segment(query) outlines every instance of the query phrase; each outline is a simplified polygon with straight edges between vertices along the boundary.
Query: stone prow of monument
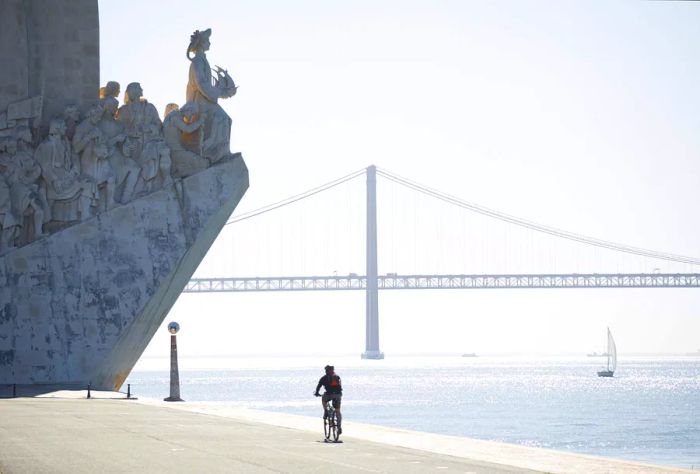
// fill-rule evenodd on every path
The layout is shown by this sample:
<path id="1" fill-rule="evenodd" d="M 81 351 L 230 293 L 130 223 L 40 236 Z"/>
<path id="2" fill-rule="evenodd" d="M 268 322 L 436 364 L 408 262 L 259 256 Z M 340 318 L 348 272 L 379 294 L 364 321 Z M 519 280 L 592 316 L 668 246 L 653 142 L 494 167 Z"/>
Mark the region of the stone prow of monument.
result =
<path id="1" fill-rule="evenodd" d="M 248 171 L 239 153 L 230 159 L 147 196 L 111 210 L 0 257 L 0 382 L 31 385 L 44 384 L 85 387 L 90 382 L 95 389 L 115 390 L 119 389 L 248 187 Z"/>
<path id="2" fill-rule="evenodd" d="M 234 80 L 222 69 L 211 69 L 206 54 L 210 46 L 211 29 L 192 33 L 187 56 L 191 64 L 185 105 L 169 104 L 163 122 L 154 106 L 144 99 L 140 82 L 128 84 L 124 104 L 119 104 L 120 85 L 112 80 L 99 89 L 99 29 L 97 0 L 0 0 L 0 198 L 0 384 L 61 387 L 92 387 L 96 389 L 118 390 L 249 186 L 248 171 L 240 153 L 230 153 L 230 118 L 217 102 L 236 95 Z"/>

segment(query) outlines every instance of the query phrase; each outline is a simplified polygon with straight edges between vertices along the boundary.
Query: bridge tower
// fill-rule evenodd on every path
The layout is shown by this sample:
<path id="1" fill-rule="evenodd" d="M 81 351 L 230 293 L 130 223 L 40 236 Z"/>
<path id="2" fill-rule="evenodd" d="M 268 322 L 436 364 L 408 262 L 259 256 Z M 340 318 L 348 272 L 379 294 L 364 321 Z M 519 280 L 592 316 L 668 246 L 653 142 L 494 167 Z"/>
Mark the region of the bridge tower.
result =
<path id="1" fill-rule="evenodd" d="M 376 200 L 376 167 L 372 165 L 367 168 L 367 221 L 366 228 L 367 232 L 366 251 L 366 344 L 365 352 L 361 355 L 363 359 L 383 359 L 384 355 L 379 349 L 378 297 L 378 275 L 377 252 L 377 223 Z"/>

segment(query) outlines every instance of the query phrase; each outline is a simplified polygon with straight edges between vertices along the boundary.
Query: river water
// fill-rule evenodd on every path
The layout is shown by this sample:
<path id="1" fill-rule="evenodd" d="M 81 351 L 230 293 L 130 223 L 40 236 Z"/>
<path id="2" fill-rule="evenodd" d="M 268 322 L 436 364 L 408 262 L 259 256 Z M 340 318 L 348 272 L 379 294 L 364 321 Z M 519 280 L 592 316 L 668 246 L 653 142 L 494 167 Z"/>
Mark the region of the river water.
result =
<path id="1" fill-rule="evenodd" d="M 188 401 L 206 401 L 264 410 L 311 416 L 321 416 L 320 404 L 312 393 L 326 363 L 334 364 L 344 386 L 343 413 L 347 420 L 420 431 L 506 442 L 538 447 L 700 469 L 700 357 L 620 357 L 615 378 L 598 378 L 596 372 L 604 363 L 604 359 L 588 357 L 463 357 L 457 356 L 390 357 L 382 361 L 364 361 L 356 357 L 268 357 L 194 358 L 180 361 L 181 397 Z M 169 385 L 168 359 L 141 359 L 128 379 L 135 396 L 162 398 L 168 395 Z"/>

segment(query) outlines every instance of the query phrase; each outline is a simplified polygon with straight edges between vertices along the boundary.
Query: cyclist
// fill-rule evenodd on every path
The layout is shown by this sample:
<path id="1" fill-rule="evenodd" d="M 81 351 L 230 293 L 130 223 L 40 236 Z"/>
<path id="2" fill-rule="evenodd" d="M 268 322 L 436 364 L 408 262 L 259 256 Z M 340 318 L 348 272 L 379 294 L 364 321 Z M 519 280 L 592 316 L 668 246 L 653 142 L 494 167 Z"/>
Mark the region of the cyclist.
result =
<path id="1" fill-rule="evenodd" d="M 325 389 L 325 392 L 322 397 L 322 405 L 324 412 L 324 420 L 327 416 L 326 411 L 327 403 L 332 400 L 333 406 L 336 410 L 338 425 L 338 434 L 342 434 L 342 418 L 341 411 L 342 389 L 341 380 L 334 370 L 334 366 L 328 365 L 325 368 L 325 374 L 319 381 L 315 391 L 315 396 L 320 396 L 319 391 L 322 385 Z"/>

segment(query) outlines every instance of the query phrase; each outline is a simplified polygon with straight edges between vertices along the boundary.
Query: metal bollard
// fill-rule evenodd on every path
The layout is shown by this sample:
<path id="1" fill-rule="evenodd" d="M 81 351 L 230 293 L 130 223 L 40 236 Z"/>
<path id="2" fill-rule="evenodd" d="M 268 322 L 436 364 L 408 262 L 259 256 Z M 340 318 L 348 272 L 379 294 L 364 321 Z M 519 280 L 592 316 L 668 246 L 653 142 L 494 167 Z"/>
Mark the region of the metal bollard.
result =
<path id="1" fill-rule="evenodd" d="M 91 397 L 91 383 L 89 383 L 88 386 L 87 395 L 87 399 L 90 399 Z"/>
<path id="2" fill-rule="evenodd" d="M 13 392 L 12 397 L 15 398 L 17 397 L 16 386 L 16 384 L 13 384 Z"/>
<path id="3" fill-rule="evenodd" d="M 127 394 L 127 399 L 131 398 L 130 384 L 128 384 L 127 387 L 128 387 Z"/>

